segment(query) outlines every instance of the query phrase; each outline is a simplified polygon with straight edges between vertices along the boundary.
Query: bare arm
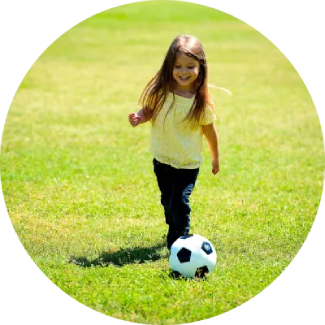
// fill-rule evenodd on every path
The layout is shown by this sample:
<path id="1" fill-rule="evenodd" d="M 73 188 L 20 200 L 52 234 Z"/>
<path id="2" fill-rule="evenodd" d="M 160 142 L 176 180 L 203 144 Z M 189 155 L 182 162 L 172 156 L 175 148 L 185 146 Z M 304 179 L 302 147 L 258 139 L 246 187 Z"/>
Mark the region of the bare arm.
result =
<path id="1" fill-rule="evenodd" d="M 134 127 L 138 126 L 137 125 L 145 123 L 151 119 L 152 115 L 151 110 L 146 110 L 146 114 L 144 111 L 144 109 L 140 109 L 137 113 L 133 113 L 129 114 L 129 123 Z"/>
<path id="2" fill-rule="evenodd" d="M 219 171 L 219 148 L 218 137 L 216 129 L 214 123 L 213 123 L 206 125 L 202 126 L 204 136 L 206 137 L 209 147 L 211 155 L 212 161 L 212 172 L 215 176 Z"/>

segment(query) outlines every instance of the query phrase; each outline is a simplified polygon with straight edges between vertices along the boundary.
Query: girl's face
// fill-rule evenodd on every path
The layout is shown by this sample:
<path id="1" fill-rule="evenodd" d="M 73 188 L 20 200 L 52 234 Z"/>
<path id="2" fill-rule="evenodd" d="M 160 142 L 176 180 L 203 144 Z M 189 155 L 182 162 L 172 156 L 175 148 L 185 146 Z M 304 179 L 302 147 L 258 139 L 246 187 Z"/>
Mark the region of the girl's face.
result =
<path id="1" fill-rule="evenodd" d="M 182 53 L 177 55 L 173 69 L 173 77 L 176 81 L 177 89 L 185 91 L 193 91 L 193 85 L 199 74 L 200 65 L 199 61 Z"/>

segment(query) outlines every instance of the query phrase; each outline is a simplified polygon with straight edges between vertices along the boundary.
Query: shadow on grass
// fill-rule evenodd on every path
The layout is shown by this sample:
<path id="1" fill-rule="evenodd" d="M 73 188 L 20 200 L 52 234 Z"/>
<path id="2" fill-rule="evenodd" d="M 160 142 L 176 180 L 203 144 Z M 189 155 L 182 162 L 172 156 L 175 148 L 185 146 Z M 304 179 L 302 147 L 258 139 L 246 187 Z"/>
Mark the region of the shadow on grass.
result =
<path id="1" fill-rule="evenodd" d="M 101 253 L 96 259 L 90 260 L 85 257 L 71 257 L 69 261 L 71 263 L 83 267 L 89 267 L 93 266 L 106 267 L 112 265 L 120 267 L 129 264 L 140 264 L 144 263 L 148 261 L 155 261 L 167 256 L 159 252 L 165 245 L 165 243 L 160 243 L 155 246 L 149 247 L 141 247 L 129 248 L 118 250 L 112 250 L 105 252 Z"/>

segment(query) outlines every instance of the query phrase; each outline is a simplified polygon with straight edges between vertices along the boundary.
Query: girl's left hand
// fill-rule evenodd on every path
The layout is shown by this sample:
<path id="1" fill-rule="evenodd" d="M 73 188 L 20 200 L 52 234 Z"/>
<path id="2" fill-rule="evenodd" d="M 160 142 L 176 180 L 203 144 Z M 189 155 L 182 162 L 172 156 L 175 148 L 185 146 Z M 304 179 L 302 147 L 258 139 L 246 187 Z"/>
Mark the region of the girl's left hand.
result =
<path id="1" fill-rule="evenodd" d="M 217 159 L 213 160 L 212 161 L 212 171 L 213 175 L 216 175 L 219 171 L 220 167 L 219 166 L 219 160 Z"/>

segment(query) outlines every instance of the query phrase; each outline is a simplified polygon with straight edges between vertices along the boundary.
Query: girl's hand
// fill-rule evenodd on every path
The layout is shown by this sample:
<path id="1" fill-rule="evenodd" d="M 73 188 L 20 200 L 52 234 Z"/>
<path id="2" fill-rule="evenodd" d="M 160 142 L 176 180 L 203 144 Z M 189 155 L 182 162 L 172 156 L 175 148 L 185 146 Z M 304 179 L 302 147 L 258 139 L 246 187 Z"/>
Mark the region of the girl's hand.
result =
<path id="1" fill-rule="evenodd" d="M 220 167 L 219 166 L 219 159 L 213 159 L 212 162 L 212 171 L 213 175 L 216 175 L 219 171 Z"/>
<path id="2" fill-rule="evenodd" d="M 135 113 L 130 113 L 128 119 L 129 117 L 129 123 L 134 127 L 136 127 L 139 123 L 141 119 L 140 116 L 139 116 Z"/>

